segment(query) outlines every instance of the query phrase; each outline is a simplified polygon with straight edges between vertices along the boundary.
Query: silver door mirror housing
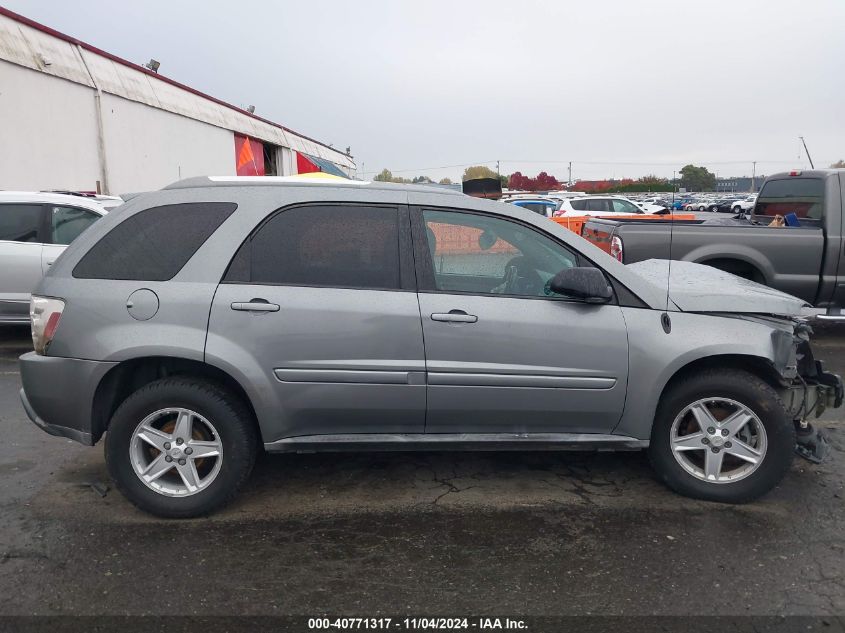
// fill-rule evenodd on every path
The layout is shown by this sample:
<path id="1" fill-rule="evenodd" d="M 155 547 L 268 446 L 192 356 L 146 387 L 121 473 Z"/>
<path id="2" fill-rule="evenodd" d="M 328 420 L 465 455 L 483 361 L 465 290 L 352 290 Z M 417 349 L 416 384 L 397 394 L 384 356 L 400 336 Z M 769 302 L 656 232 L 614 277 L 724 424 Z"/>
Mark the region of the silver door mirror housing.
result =
<path id="1" fill-rule="evenodd" d="M 575 267 L 560 271 L 549 281 L 549 290 L 558 294 L 582 300 L 588 303 L 608 303 L 613 297 L 613 290 L 601 270 L 591 267 Z"/>

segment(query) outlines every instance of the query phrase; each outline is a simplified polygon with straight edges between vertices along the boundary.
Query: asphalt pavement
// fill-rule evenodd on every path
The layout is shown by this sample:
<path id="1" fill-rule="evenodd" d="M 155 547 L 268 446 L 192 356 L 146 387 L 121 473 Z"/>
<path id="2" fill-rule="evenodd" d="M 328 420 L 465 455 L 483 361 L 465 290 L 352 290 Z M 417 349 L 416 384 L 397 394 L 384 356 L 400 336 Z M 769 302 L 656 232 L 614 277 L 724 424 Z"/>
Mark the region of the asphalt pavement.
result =
<path id="1" fill-rule="evenodd" d="M 406 453 L 279 455 L 262 458 L 247 488 L 234 503 L 212 517 L 186 521 L 158 520 L 136 510 L 109 485 L 101 447 L 88 448 L 44 434 L 28 421 L 17 399 L 20 382 L 16 357 L 30 346 L 28 328 L 4 328 L 0 338 L 0 614 L 302 615 L 335 614 L 374 616 L 380 614 L 603 615 L 832 615 L 845 613 L 845 414 L 841 408 L 823 419 L 833 449 L 822 466 L 797 459 L 782 484 L 763 499 L 740 507 L 695 501 L 677 496 L 656 482 L 642 453 Z M 845 374 L 845 328 L 822 330 L 814 347 L 836 372 Z"/>

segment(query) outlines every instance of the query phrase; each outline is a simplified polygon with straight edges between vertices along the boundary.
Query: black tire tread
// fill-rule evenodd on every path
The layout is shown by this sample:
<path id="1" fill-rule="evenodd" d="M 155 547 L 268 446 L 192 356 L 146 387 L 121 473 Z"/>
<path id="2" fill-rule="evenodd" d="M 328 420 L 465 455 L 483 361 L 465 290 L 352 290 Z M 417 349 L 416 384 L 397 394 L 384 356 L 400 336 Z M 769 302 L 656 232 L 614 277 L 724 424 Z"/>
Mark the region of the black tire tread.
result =
<path id="1" fill-rule="evenodd" d="M 161 389 L 186 389 L 195 391 L 204 401 L 215 404 L 230 411 L 231 417 L 250 427 L 253 432 L 247 432 L 239 437 L 244 454 L 249 456 L 247 466 L 238 470 L 238 477 L 223 497 L 217 499 L 212 506 L 198 512 L 192 509 L 181 510 L 172 508 L 164 510 L 159 506 L 146 503 L 143 498 L 137 496 L 124 485 L 121 477 L 117 475 L 113 461 L 110 457 L 109 433 L 107 433 L 104 448 L 108 470 L 116 487 L 133 505 L 146 512 L 165 518 L 187 518 L 206 515 L 230 502 L 238 493 L 250 476 L 258 449 L 257 434 L 252 414 L 242 400 L 233 394 L 222 385 L 205 379 L 182 376 L 174 376 L 160 379 L 147 384 L 134 392 L 123 401 L 114 412 L 109 425 L 115 420 L 119 419 L 139 401 Z"/>
<path id="2" fill-rule="evenodd" d="M 774 388 L 760 376 L 741 369 L 720 369 L 710 368 L 697 373 L 691 373 L 678 379 L 666 390 L 658 408 L 654 423 L 649 451 L 649 457 L 653 468 L 662 482 L 677 493 L 694 498 L 706 500 L 740 504 L 752 501 L 765 494 L 783 478 L 790 468 L 796 440 L 796 431 L 785 404 Z M 745 484 L 726 493 L 729 488 L 733 488 L 736 484 L 710 484 L 693 479 L 691 475 L 684 473 L 685 477 L 678 477 L 662 461 L 667 458 L 659 452 L 659 434 L 663 425 L 671 426 L 672 419 L 666 420 L 673 413 L 669 408 L 675 394 L 692 391 L 709 382 L 725 382 L 744 386 L 758 392 L 762 400 L 767 400 L 775 406 L 774 415 L 783 415 L 777 431 L 785 433 L 786 437 L 773 437 L 772 429 L 766 428 L 769 444 L 766 460 L 773 450 L 789 451 L 788 456 L 782 455 L 766 466 L 765 480 L 755 485 L 747 485 L 750 479 L 763 474 L 759 470 L 737 484 Z M 710 490 L 706 490 L 700 485 L 711 486 Z M 696 483 L 690 485 L 686 477 Z M 782 446 L 774 445 L 778 440 Z"/>

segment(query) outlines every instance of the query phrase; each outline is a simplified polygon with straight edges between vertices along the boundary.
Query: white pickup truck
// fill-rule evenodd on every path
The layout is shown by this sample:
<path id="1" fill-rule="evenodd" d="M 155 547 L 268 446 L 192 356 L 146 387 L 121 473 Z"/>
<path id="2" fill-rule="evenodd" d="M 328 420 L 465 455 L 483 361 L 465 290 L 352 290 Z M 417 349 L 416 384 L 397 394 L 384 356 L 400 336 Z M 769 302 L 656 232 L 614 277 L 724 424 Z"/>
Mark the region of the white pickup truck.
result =
<path id="1" fill-rule="evenodd" d="M 756 202 L 757 198 L 757 194 L 752 194 L 747 197 L 741 200 L 737 200 L 732 204 L 731 209 L 732 211 L 737 213 L 750 211 L 754 206 Z"/>

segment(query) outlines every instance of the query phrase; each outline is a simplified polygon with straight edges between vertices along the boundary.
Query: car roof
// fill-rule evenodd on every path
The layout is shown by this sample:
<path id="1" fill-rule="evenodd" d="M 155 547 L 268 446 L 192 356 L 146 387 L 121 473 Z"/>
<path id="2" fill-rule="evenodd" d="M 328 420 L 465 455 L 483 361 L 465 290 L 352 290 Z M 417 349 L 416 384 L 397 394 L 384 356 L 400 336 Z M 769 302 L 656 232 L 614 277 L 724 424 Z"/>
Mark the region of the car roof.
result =
<path id="1" fill-rule="evenodd" d="M 66 206 L 72 206 L 87 209 L 102 214 L 106 212 L 105 208 L 94 200 L 90 198 L 78 196 L 45 192 L 0 191 L 0 203 L 42 203 L 60 204 Z"/>
<path id="2" fill-rule="evenodd" d="M 175 182 L 165 187 L 164 190 L 196 188 L 244 186 L 283 187 L 311 187 L 352 188 L 370 190 L 383 190 L 441 194 L 442 195 L 465 196 L 461 191 L 442 187 L 434 187 L 426 185 L 392 183 L 377 181 L 364 181 L 338 178 L 315 178 L 308 175 L 296 175 L 292 176 L 206 176 L 190 178 Z"/>

